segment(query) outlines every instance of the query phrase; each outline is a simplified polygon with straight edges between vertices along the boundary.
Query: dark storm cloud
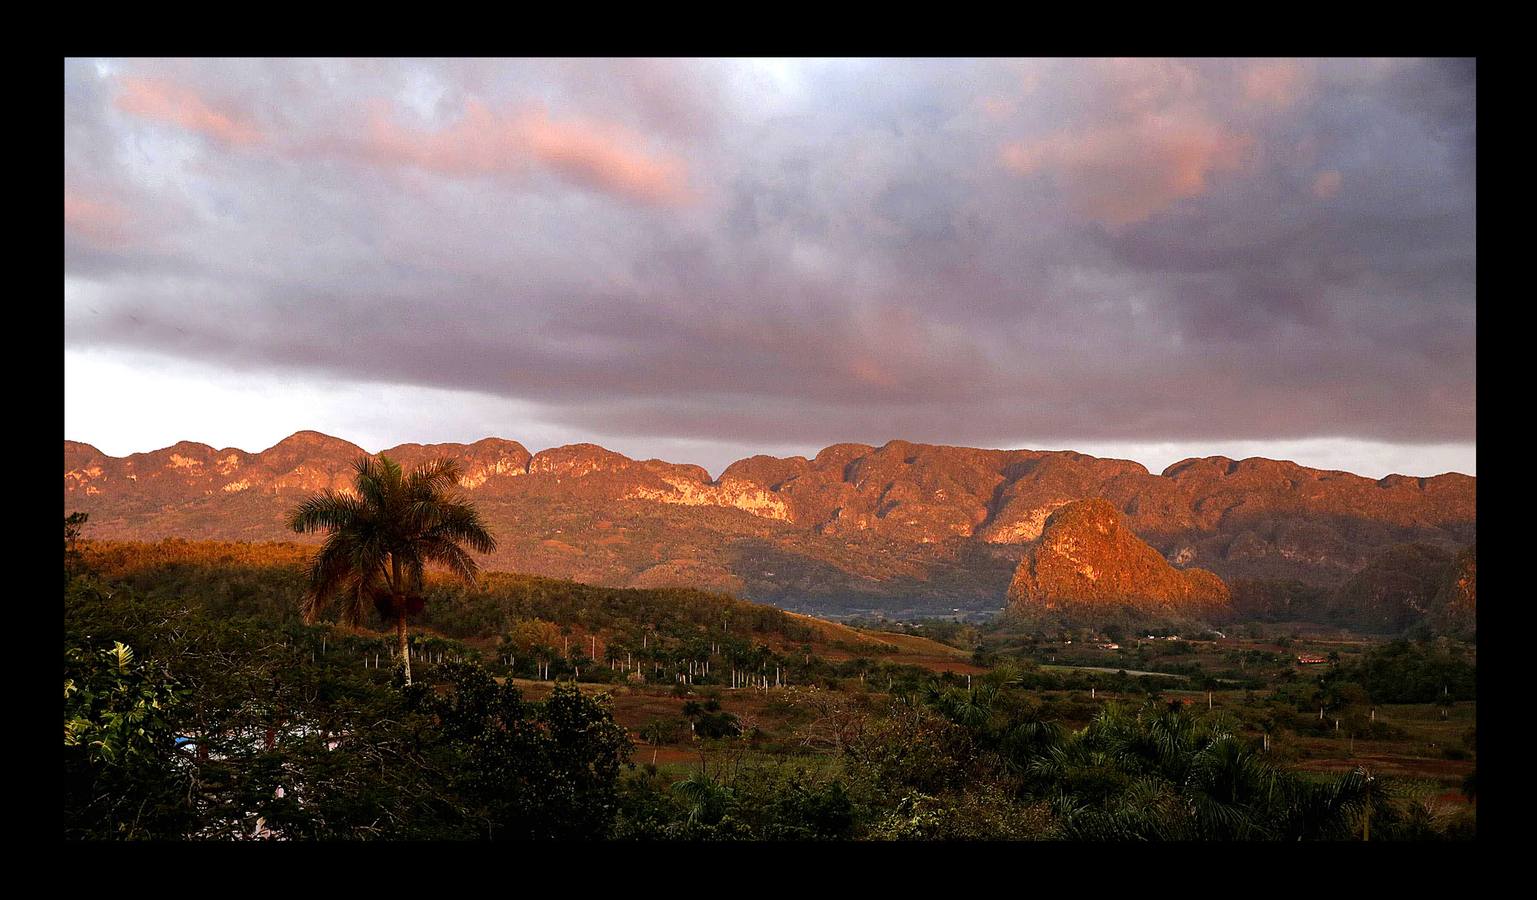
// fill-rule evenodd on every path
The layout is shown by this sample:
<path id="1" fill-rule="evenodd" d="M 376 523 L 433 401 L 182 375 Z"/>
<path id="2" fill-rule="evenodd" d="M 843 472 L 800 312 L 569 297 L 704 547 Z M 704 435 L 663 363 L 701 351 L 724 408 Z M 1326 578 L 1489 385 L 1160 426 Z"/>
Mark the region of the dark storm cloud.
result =
<path id="1" fill-rule="evenodd" d="M 1404 442 L 1473 440 L 1476 235 L 1474 231 L 1475 71 L 1470 63 L 1439 61 L 734 62 L 730 61 L 320 62 L 67 62 L 65 70 L 66 347 L 152 352 L 241 370 L 468 390 L 543 404 L 551 421 L 615 435 L 776 443 L 900 437 L 955 443 L 1005 443 L 1025 436 L 1071 440 L 1348 437 Z"/>

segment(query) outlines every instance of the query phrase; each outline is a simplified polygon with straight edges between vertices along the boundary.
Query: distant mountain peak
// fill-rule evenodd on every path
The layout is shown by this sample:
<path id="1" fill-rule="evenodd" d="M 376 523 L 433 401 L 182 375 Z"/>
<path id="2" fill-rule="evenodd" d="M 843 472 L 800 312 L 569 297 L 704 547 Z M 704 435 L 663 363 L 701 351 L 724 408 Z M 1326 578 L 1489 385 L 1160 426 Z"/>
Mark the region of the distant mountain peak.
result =
<path id="1" fill-rule="evenodd" d="M 345 440 L 312 430 L 300 430 L 285 438 L 263 452 L 271 452 L 275 450 L 283 450 L 314 449 L 339 452 L 366 453 L 362 448 Z"/>

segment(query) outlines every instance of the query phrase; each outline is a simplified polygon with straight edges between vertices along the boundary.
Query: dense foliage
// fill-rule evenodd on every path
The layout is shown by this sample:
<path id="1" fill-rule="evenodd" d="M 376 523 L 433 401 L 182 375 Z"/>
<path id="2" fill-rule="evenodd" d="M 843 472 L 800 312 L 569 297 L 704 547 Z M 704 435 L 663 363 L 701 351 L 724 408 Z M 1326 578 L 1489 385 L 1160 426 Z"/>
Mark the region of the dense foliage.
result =
<path id="1" fill-rule="evenodd" d="M 386 645 L 376 637 L 340 636 L 328 629 L 250 616 L 215 617 L 193 597 L 150 596 L 88 574 L 75 576 L 65 589 L 65 834 L 75 838 L 347 838 L 606 837 L 612 828 L 616 777 L 630 748 L 602 700 L 563 686 L 541 703 L 524 702 L 515 688 L 497 685 L 473 663 L 446 664 L 434 670 L 434 684 L 404 689 L 401 670 L 369 665 Z"/>
<path id="2" fill-rule="evenodd" d="M 1382 703 L 1427 703 L 1442 700 L 1458 701 L 1474 699 L 1476 692 L 1476 667 L 1465 646 L 1445 639 L 1434 641 L 1396 641 L 1369 650 L 1359 662 L 1344 669 L 1342 677 L 1360 684 L 1375 702 Z"/>
<path id="3" fill-rule="evenodd" d="M 613 722 L 604 694 L 589 698 L 569 684 L 557 686 L 550 698 L 541 703 L 527 703 L 515 687 L 496 683 L 480 666 L 469 663 L 451 663 L 435 674 L 450 688 L 442 692 L 417 685 L 409 691 L 412 708 L 430 713 L 453 762 L 449 783 L 455 795 L 466 799 L 469 816 L 484 824 L 487 838 L 590 838 L 607 836 L 617 808 L 615 783 L 632 747 L 625 732 Z"/>
<path id="4" fill-rule="evenodd" d="M 64 664 L 65 837 L 113 837 L 130 839 L 156 836 L 162 828 L 185 828 L 191 819 L 179 814 L 177 800 L 181 780 L 168 750 L 174 743 L 176 710 L 187 694 L 161 666 L 137 659 L 133 650 L 117 640 L 96 651 L 87 646 L 72 646 L 66 641 Z"/>
<path id="5" fill-rule="evenodd" d="M 930 687 L 920 696 L 901 697 L 859 716 L 864 721 L 845 731 L 836 767 L 816 772 L 782 761 L 742 766 L 732 742 L 720 742 L 687 779 L 673 782 L 649 766 L 625 780 L 617 835 L 642 838 L 760 840 L 798 838 L 1029 840 L 1381 840 L 1471 836 L 1471 819 L 1438 824 L 1425 805 L 1401 796 L 1363 769 L 1330 779 L 1309 779 L 1277 767 L 1232 719 L 1154 702 L 1135 708 L 1105 706 L 1081 729 L 1067 730 L 1042 715 L 1041 707 L 1010 685 L 993 682 L 971 691 Z"/>

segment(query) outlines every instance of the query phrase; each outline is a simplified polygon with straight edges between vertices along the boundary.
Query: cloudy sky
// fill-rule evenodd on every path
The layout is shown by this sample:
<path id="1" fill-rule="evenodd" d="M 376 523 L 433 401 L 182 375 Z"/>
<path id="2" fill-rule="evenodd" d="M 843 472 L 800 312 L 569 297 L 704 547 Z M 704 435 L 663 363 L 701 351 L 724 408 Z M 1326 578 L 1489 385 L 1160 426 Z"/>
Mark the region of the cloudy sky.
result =
<path id="1" fill-rule="evenodd" d="M 1269 456 L 1369 475 L 1475 472 L 1476 75 L 1472 62 L 1396 60 L 687 61 L 166 61 L 83 59 L 64 63 L 65 435 L 119 456 L 188 440 L 259 451 L 298 429 L 318 429 L 375 450 L 398 443 L 513 438 L 534 450 L 577 441 L 719 469 L 751 453 L 806 454 L 835 441 L 915 441 L 1001 448 L 1067 449 L 1137 459 L 1156 471 L 1187 455 Z"/>

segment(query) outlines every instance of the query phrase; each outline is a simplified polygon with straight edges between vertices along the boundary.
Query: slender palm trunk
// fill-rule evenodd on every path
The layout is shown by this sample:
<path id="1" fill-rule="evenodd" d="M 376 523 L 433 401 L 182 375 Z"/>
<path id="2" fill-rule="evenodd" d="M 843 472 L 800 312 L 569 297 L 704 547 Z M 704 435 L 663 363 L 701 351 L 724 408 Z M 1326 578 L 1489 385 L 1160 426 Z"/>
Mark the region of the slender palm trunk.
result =
<path id="1" fill-rule="evenodd" d="M 406 618 L 406 607 L 404 597 L 398 596 L 394 599 L 397 615 L 397 632 L 400 652 L 404 667 L 404 679 L 407 686 L 411 685 L 412 679 L 410 654 L 407 637 Z"/>
<path id="2" fill-rule="evenodd" d="M 407 599 L 403 591 L 400 558 L 392 552 L 391 556 L 392 594 L 393 605 L 397 618 L 397 630 L 400 653 L 404 668 L 404 682 L 407 687 L 412 684 L 410 656 L 406 630 Z"/>

